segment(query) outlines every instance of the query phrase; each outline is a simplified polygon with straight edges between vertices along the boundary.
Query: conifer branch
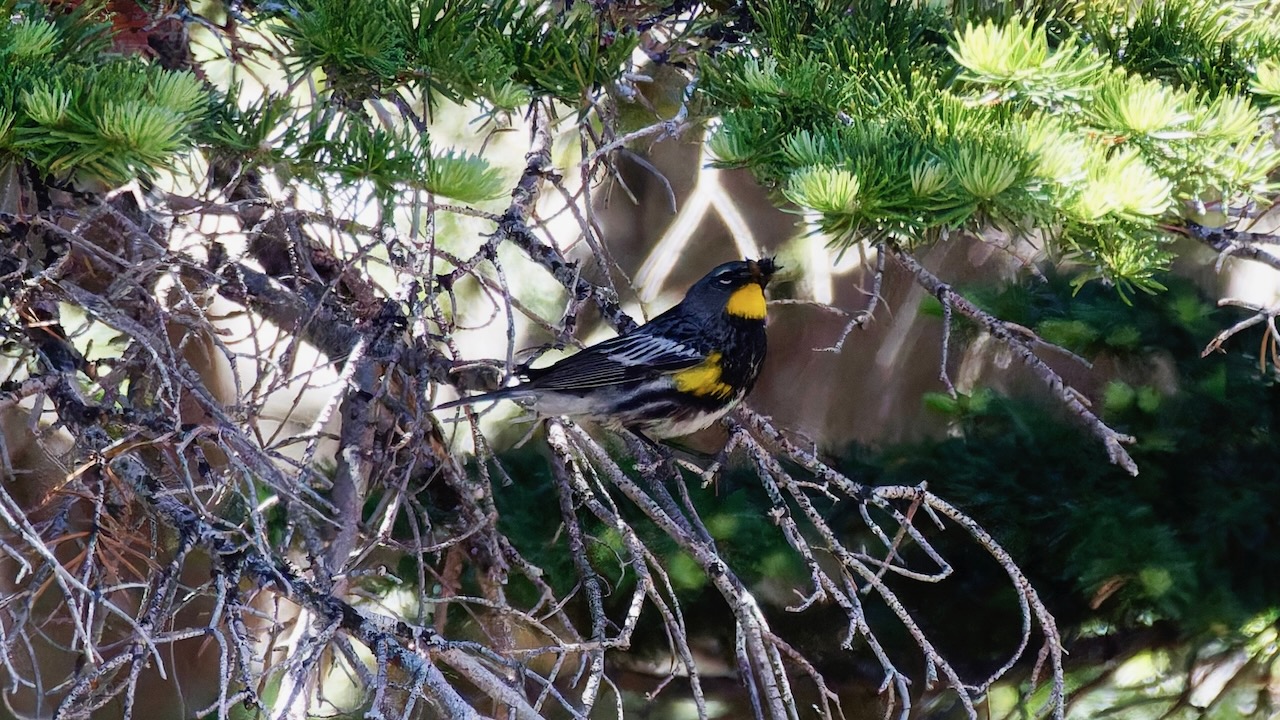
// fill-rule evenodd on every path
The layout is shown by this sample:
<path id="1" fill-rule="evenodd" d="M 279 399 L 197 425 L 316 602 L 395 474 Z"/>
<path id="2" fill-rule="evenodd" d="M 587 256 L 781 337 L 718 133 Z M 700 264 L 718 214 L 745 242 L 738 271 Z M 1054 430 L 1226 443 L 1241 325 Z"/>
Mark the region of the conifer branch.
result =
<path id="1" fill-rule="evenodd" d="M 528 225 L 543 183 L 551 165 L 551 117 L 541 103 L 535 103 L 531 111 L 531 126 L 532 140 L 524 171 L 512 194 L 512 202 L 502 216 L 495 231 L 478 254 L 440 280 L 447 289 L 462 275 L 470 271 L 484 258 L 493 256 L 499 243 L 510 241 L 519 248 L 534 262 L 543 267 L 568 290 L 575 302 L 593 301 L 611 326 L 623 333 L 633 330 L 638 325 L 623 311 L 616 293 L 604 287 L 593 284 L 582 278 L 576 264 L 565 259 L 558 249 L 540 240 Z"/>
<path id="2" fill-rule="evenodd" d="M 1262 263 L 1280 271 L 1280 258 L 1273 249 L 1280 242 L 1274 234 L 1249 232 L 1231 228 L 1211 228 L 1192 222 L 1187 222 L 1185 227 L 1179 230 L 1219 252 L 1222 258 L 1233 256 Z"/>
<path id="3" fill-rule="evenodd" d="M 1035 354 L 1034 346 L 1037 342 L 1052 345 L 1038 338 L 1029 341 L 1025 335 L 1026 329 L 1013 326 L 980 309 L 930 272 L 912 255 L 899 247 L 890 245 L 887 249 L 899 263 L 915 277 L 917 283 L 946 303 L 948 299 L 954 309 L 1002 342 L 1049 388 L 1060 402 L 1102 441 L 1111 462 L 1119 466 L 1131 475 L 1138 475 L 1138 467 L 1122 445 L 1134 443 L 1135 438 L 1117 432 L 1108 426 L 1082 402 L 1080 394 L 1070 386 L 1051 368 Z"/>

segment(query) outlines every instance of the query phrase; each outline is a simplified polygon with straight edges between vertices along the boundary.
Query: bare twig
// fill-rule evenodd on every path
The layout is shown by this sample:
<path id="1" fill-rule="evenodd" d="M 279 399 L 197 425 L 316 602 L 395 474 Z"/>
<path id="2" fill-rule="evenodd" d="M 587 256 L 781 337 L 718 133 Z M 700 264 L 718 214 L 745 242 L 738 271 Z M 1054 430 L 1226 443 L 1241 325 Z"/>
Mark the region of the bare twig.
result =
<path id="1" fill-rule="evenodd" d="M 534 104 L 532 122 L 533 141 L 530 152 L 526 157 L 526 168 L 513 194 L 513 200 L 484 249 L 466 265 L 460 267 L 447 276 L 446 287 L 485 257 L 494 254 L 499 243 L 509 240 L 522 250 L 529 258 L 546 269 L 569 290 L 572 296 L 579 299 L 591 298 L 611 325 L 623 333 L 637 326 L 623 311 L 616 295 L 581 278 L 574 264 L 566 260 L 557 249 L 539 240 L 528 226 L 528 219 L 536 201 L 543 176 L 550 167 L 551 138 L 550 121 L 547 111 L 540 102 Z"/>
<path id="2" fill-rule="evenodd" d="M 871 289 L 867 293 L 869 300 L 866 308 L 853 314 L 849 322 L 845 325 L 837 339 L 831 346 L 819 348 L 820 351 L 837 353 L 841 351 L 847 338 L 855 328 L 863 328 L 872 320 L 880 302 L 884 275 L 886 253 L 883 243 L 878 243 L 874 246 L 876 255 L 876 265 L 873 273 Z"/>
<path id="3" fill-rule="evenodd" d="M 1264 333 L 1259 351 L 1259 371 L 1265 373 L 1267 360 L 1269 356 L 1273 367 L 1280 367 L 1280 329 L 1277 328 L 1276 319 L 1280 314 L 1280 307 L 1269 307 L 1236 298 L 1226 298 L 1219 300 L 1218 305 L 1239 307 L 1255 313 L 1230 327 L 1219 332 L 1208 344 L 1202 352 L 1202 357 L 1207 357 L 1210 353 L 1222 350 L 1223 346 L 1230 338 L 1247 329 L 1259 324 L 1264 324 Z"/>
<path id="4" fill-rule="evenodd" d="M 964 316 L 977 323 L 994 337 L 1007 345 L 1014 353 L 1056 396 L 1058 400 L 1102 441 L 1107 451 L 1110 461 L 1136 476 L 1139 471 L 1136 464 L 1123 446 L 1134 442 L 1134 438 L 1117 432 L 1100 420 L 1080 399 L 1078 395 L 1057 373 L 1038 357 L 1022 333 L 1014 331 L 1004 322 L 977 307 L 930 272 L 911 255 L 900 248 L 888 247 L 889 251 L 916 279 L 919 284 L 945 302 L 948 298 L 952 306 Z"/>

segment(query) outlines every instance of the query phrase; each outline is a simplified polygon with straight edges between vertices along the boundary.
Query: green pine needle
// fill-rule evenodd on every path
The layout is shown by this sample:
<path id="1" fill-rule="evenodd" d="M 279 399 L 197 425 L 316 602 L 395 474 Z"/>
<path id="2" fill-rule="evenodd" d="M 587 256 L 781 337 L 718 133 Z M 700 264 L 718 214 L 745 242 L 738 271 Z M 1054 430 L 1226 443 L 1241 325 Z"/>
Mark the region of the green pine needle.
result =
<path id="1" fill-rule="evenodd" d="M 427 164 L 426 176 L 423 181 L 424 188 L 430 192 L 464 202 L 473 203 L 500 197 L 505 189 L 500 171 L 492 167 L 481 157 L 450 150 L 431 157 Z"/>
<path id="2" fill-rule="evenodd" d="M 1099 89 L 1093 103 L 1087 109 L 1089 121 L 1100 129 L 1122 136 L 1146 135 L 1164 139 L 1185 138 L 1193 115 L 1188 111 L 1185 94 L 1157 81 L 1115 73 Z"/>
<path id="3" fill-rule="evenodd" d="M 21 107 L 35 124 L 48 127 L 55 127 L 61 124 L 71 103 L 72 93 L 57 86 L 50 87 L 41 85 L 21 94 Z"/>
<path id="4" fill-rule="evenodd" d="M 52 24 L 38 20 L 26 19 L 13 28 L 12 34 L 8 39 L 8 46 L 3 52 L 7 59 L 14 62 L 32 63 L 45 60 L 55 53 L 62 42 L 57 30 Z"/>
<path id="5" fill-rule="evenodd" d="M 859 209 L 858 197 L 860 184 L 856 175 L 846 170 L 828 167 L 810 167 L 799 170 L 790 177 L 784 190 L 786 198 L 798 205 L 826 214 L 836 214 L 851 215 Z"/>
<path id="6" fill-rule="evenodd" d="M 1066 209 L 1077 219 L 1087 223 L 1097 223 L 1108 217 L 1139 221 L 1160 217 L 1169 209 L 1172 197 L 1172 186 L 1169 181 L 1158 176 L 1142 159 L 1137 150 L 1127 149 L 1108 157 L 1102 152 L 1095 152 L 1089 157 L 1088 178 L 1074 203 Z"/>
<path id="7" fill-rule="evenodd" d="M 977 146 L 961 146 L 946 159 L 947 169 L 961 187 L 979 201 L 993 200 L 1022 180 L 1020 162 L 1006 153 Z"/>
<path id="8" fill-rule="evenodd" d="M 910 174 L 912 190 L 917 197 L 927 199 L 945 195 L 953 188 L 953 176 L 942 161 L 931 159 L 917 164 L 911 168 Z"/>
<path id="9" fill-rule="evenodd" d="M 1274 60 L 1268 60 L 1261 63 L 1256 67 L 1254 79 L 1250 86 L 1252 92 L 1270 99 L 1280 98 L 1280 61 Z"/>

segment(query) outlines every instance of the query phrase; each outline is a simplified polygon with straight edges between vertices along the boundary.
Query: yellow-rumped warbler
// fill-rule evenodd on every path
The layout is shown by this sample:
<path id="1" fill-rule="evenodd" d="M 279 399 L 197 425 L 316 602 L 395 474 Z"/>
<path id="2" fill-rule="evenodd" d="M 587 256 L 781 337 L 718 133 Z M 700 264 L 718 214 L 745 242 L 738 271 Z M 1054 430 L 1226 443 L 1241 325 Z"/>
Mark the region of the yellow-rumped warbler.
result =
<path id="1" fill-rule="evenodd" d="M 510 399 L 544 416 L 567 416 L 594 421 L 612 427 L 630 429 L 652 439 L 679 437 L 706 428 L 737 405 L 754 386 L 766 355 L 766 303 L 763 290 L 778 267 L 772 258 L 730 262 L 718 266 L 690 288 L 682 302 L 631 333 L 593 345 L 546 368 L 524 370 L 528 380 L 516 386 L 439 405 L 440 410 L 474 402 Z"/>

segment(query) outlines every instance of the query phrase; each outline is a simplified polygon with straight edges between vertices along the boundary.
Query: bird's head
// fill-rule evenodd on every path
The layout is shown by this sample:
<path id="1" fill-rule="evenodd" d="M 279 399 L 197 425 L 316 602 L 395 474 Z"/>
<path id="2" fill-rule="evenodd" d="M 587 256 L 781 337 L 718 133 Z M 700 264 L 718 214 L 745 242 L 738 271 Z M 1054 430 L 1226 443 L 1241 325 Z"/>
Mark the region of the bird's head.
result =
<path id="1" fill-rule="evenodd" d="M 771 257 L 757 260 L 732 261 L 718 266 L 692 286 L 686 295 L 685 303 L 695 308 L 723 310 L 732 317 L 753 320 L 763 320 L 766 315 L 766 306 L 763 291 L 774 273 L 780 268 Z"/>

